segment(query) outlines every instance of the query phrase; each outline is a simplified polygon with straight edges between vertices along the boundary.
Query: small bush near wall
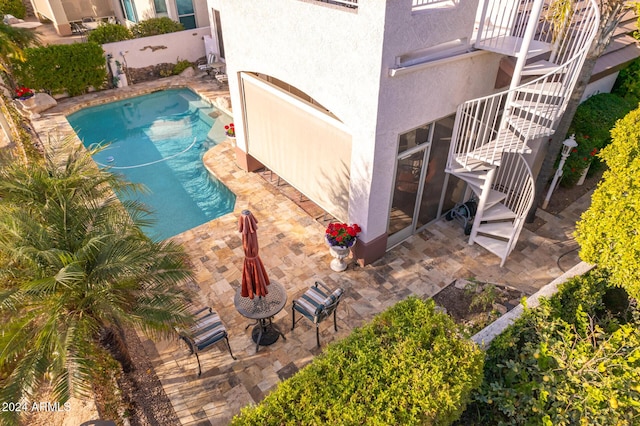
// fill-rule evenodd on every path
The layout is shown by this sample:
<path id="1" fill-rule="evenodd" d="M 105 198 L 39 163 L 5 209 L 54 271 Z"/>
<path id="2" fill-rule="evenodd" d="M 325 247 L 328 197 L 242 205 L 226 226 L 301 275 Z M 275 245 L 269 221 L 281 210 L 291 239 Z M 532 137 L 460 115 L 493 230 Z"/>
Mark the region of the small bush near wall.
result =
<path id="1" fill-rule="evenodd" d="M 636 301 L 629 299 L 623 289 L 609 287 L 607 273 L 601 270 L 595 270 L 583 276 L 574 278 L 562 286 L 557 294 L 533 310 L 526 310 L 520 319 L 494 340 L 489 348 L 485 362 L 484 381 L 460 421 L 459 425 L 611 425 L 630 426 L 640 424 L 640 317 Z"/>
<path id="2" fill-rule="evenodd" d="M 637 106 L 634 102 L 623 98 L 615 94 L 603 93 L 591 97 L 577 107 L 568 135 L 575 134 L 578 145 L 569 156 L 563 170 L 562 185 L 569 187 L 575 185 L 585 168 L 589 166 L 590 175 L 601 170 L 601 164 L 596 154 L 611 141 L 610 132 L 617 120 L 622 118 Z"/>
<path id="3" fill-rule="evenodd" d="M 328 347 L 325 352 L 291 378 L 282 383 L 257 406 L 246 408 L 232 420 L 234 425 L 259 425 L 364 424 L 397 425 L 449 424 L 459 416 L 467 403 L 471 390 L 479 384 L 484 354 L 470 341 L 461 337 L 458 328 L 447 315 L 436 311 L 433 302 L 410 297 L 377 316 L 370 324 L 354 330 L 349 337 Z"/>
<path id="4" fill-rule="evenodd" d="M 100 44 L 109 43 L 132 39 L 133 35 L 131 31 L 123 25 L 104 23 L 88 34 L 88 41 Z"/>
<path id="5" fill-rule="evenodd" d="M 100 45 L 93 43 L 76 43 L 67 45 L 54 45 L 24 49 L 25 62 L 17 62 L 13 64 L 16 77 L 21 84 L 37 91 L 43 91 L 52 94 L 58 94 L 66 92 L 72 96 L 86 93 L 90 87 L 97 89 L 104 85 L 106 78 L 106 64 L 103 51 Z"/>
<path id="6" fill-rule="evenodd" d="M 3 16 L 9 14 L 15 17 L 20 19 L 24 19 L 26 14 L 26 9 L 22 1 L 23 0 L 0 0 L 0 14 Z"/>
<path id="7" fill-rule="evenodd" d="M 132 31 L 135 37 L 139 38 L 170 33 L 185 30 L 182 24 L 174 21 L 167 17 L 162 17 L 160 18 L 153 18 L 142 21 L 133 27 Z"/>

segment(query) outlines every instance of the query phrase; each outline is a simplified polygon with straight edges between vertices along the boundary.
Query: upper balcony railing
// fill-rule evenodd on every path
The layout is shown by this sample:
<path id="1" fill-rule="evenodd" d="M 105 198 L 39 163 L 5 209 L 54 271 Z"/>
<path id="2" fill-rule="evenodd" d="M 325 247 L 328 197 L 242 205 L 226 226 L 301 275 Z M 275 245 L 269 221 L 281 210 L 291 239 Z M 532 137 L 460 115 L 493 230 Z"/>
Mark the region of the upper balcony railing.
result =
<path id="1" fill-rule="evenodd" d="M 316 1 L 329 4 L 341 6 L 353 9 L 357 9 L 358 5 L 358 0 L 314 0 Z"/>
<path id="2" fill-rule="evenodd" d="M 455 5 L 456 1 L 457 0 L 412 0 L 412 7 L 415 9 L 425 8 L 428 6 L 433 6 L 435 5 L 440 6 L 444 6 Z"/>
<path id="3" fill-rule="evenodd" d="M 427 6 L 438 5 L 454 5 L 457 0 L 412 0 L 412 7 L 415 9 L 419 9 Z M 358 0 L 314 0 L 320 2 L 335 5 L 356 9 L 358 8 Z"/>

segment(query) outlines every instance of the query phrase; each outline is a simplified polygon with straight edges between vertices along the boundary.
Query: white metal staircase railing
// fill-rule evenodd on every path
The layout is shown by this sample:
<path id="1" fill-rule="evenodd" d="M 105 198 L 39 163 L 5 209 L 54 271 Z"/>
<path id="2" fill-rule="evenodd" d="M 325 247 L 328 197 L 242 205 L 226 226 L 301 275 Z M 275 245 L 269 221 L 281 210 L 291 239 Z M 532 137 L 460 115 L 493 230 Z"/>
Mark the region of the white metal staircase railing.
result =
<path id="1" fill-rule="evenodd" d="M 557 122 L 564 112 L 598 27 L 599 19 L 598 5 L 595 0 L 484 0 L 475 47 L 515 57 L 516 63 L 510 88 L 500 93 L 468 101 L 458 107 L 446 171 L 465 180 L 478 199 L 478 206 L 468 244 L 478 243 L 502 258 L 502 265 L 517 241 L 525 216 L 533 201 L 534 184 L 525 183 L 534 179 L 522 155 L 505 155 L 510 153 L 519 154 L 532 152 L 528 142 L 552 135 Z"/>

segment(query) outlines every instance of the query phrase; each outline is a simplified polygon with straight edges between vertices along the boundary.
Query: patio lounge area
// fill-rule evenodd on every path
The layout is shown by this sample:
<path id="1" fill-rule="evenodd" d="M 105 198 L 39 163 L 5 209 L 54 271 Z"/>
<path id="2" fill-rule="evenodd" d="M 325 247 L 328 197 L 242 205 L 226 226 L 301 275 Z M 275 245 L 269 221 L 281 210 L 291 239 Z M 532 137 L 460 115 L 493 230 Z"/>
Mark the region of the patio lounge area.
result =
<path id="1" fill-rule="evenodd" d="M 442 220 L 390 250 L 383 258 L 363 268 L 352 262 L 345 272 L 334 272 L 329 268 L 330 256 L 324 240 L 324 225 L 316 221 L 259 174 L 245 172 L 235 165 L 232 141 L 226 141 L 211 149 L 205 156 L 205 164 L 237 197 L 234 212 L 174 237 L 186 248 L 195 271 L 195 280 L 187 284 L 196 294 L 200 305 L 213 307 L 220 315 L 227 329 L 231 348 L 237 360 L 231 358 L 224 343 L 217 344 L 201 353 L 202 375 L 198 378 L 196 360 L 178 341 L 158 342 L 143 339 L 144 346 L 165 391 L 183 425 L 224 425 L 247 404 L 257 403 L 279 383 L 310 362 L 322 349 L 317 349 L 314 325 L 301 320 L 291 332 L 291 301 L 304 293 L 315 281 L 320 280 L 332 288 L 343 287 L 345 295 L 337 311 L 337 333 L 333 327 L 333 319 L 320 324 L 320 340 L 323 347 L 342 338 L 383 310 L 410 295 L 430 297 L 456 279 L 474 277 L 479 280 L 509 285 L 530 295 L 579 262 L 572 234 L 575 222 L 590 200 L 590 193 L 556 217 L 540 210 L 537 215 L 546 223 L 534 232 L 524 229 L 517 246 L 502 269 L 499 265 L 501 260 L 477 245 L 469 246 L 459 223 Z M 285 287 L 288 299 L 284 309 L 272 320 L 287 337 L 257 351 L 249 329 L 244 329 L 250 321 L 237 311 L 233 301 L 236 290 L 240 287 L 244 254 L 237 220 L 243 209 L 249 209 L 258 220 L 260 255 L 270 278 Z M 227 94 L 208 79 L 174 77 L 121 89 L 100 92 L 65 100 L 33 123 L 43 140 L 49 131 L 64 135 L 71 130 L 63 115 L 90 101 L 107 102 L 169 86 L 185 86 L 212 100 L 223 99 Z"/>

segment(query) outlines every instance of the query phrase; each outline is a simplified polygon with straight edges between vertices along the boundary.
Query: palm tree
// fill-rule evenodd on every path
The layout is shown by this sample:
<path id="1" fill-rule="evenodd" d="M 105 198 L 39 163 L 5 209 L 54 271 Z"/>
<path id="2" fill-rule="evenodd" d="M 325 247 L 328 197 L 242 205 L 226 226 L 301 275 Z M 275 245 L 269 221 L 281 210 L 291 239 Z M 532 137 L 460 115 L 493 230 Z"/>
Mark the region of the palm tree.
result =
<path id="1" fill-rule="evenodd" d="M 192 275 L 182 248 L 170 242 L 153 242 L 141 232 L 140 225 L 148 224 L 148 213 L 143 206 L 135 202 L 120 203 L 113 191 L 134 191 L 140 189 L 110 172 L 98 169 L 83 146 L 73 147 L 67 142 L 56 148 L 49 148 L 42 163 L 28 166 L 17 164 L 0 169 L 0 260 L 4 261 L 0 274 L 0 371 L 8 376 L 1 380 L 0 401 L 32 400 L 41 384 L 50 384 L 57 402 L 64 403 L 71 395 L 86 396 L 91 393 L 92 372 L 96 367 L 96 354 L 105 350 L 117 360 L 125 371 L 133 368 L 123 340 L 123 327 L 134 327 L 153 337 L 173 335 L 175 327 L 189 324 L 189 294 L 177 285 Z M 1 419 L 13 425 L 16 413 L 3 412 Z"/>

